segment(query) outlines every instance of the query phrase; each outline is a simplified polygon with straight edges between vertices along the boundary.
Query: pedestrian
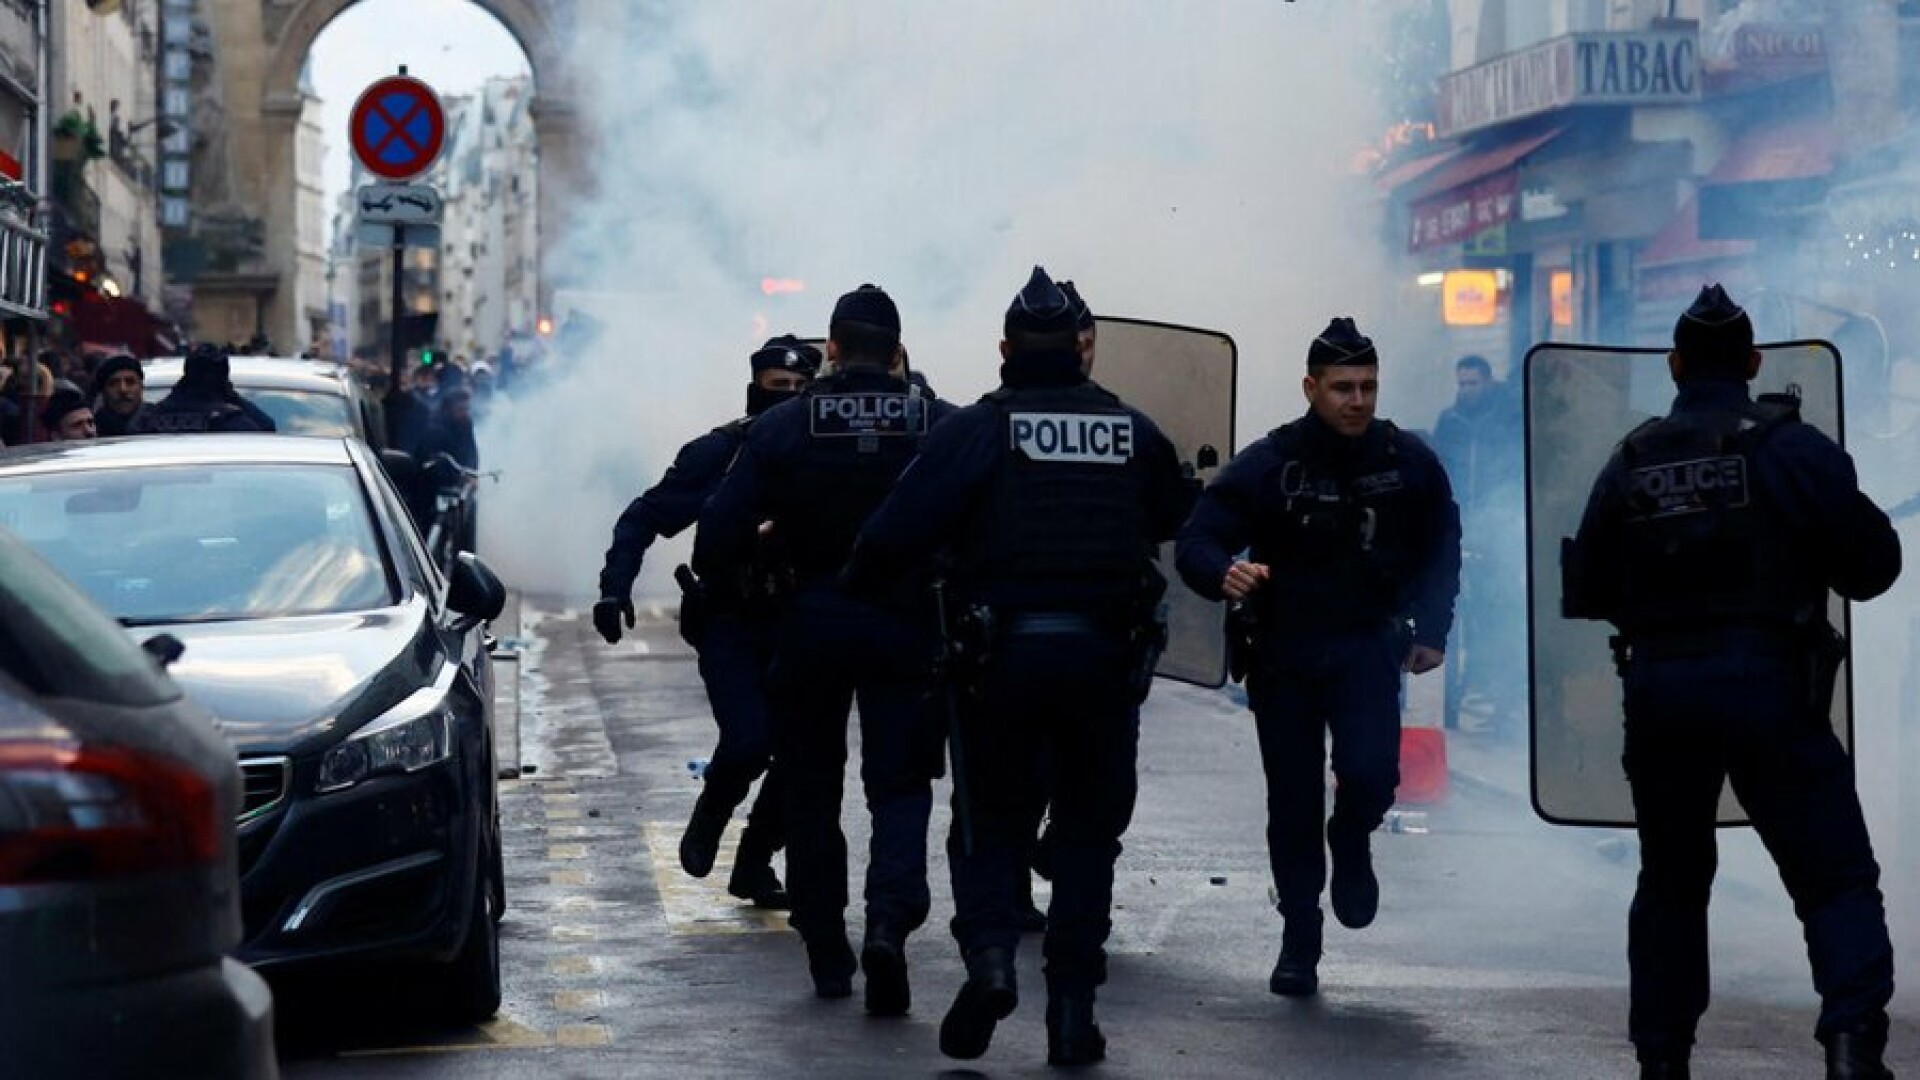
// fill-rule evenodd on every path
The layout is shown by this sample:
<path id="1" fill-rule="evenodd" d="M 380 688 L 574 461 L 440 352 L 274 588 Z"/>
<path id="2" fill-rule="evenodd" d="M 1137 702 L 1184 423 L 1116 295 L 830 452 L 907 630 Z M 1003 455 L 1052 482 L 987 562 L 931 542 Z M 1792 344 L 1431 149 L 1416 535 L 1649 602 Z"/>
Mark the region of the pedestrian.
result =
<path id="1" fill-rule="evenodd" d="M 190 351 L 184 361 L 181 377 L 164 399 L 142 410 L 129 432 L 135 434 L 214 432 L 271 432 L 275 430 L 274 422 L 268 415 L 239 394 L 231 382 L 228 355 L 216 345 L 202 344 Z"/>
<path id="2" fill-rule="evenodd" d="M 1461 667 L 1460 690 L 1481 695 L 1489 709 L 1487 731 L 1508 736 L 1520 729 L 1526 709 L 1525 574 L 1524 532 L 1512 526 L 1524 515 L 1524 423 L 1520 399 L 1509 384 L 1494 379 L 1490 363 L 1482 356 L 1469 354 L 1455 362 L 1456 400 L 1436 418 L 1432 445 L 1447 473 L 1461 516 L 1463 540 L 1462 592 L 1448 662 Z"/>
<path id="3" fill-rule="evenodd" d="M 78 387 L 63 381 L 57 387 L 42 412 L 42 422 L 50 441 L 90 440 L 98 437 L 95 416 L 86 396 Z"/>
<path id="4" fill-rule="evenodd" d="M 1641 870 L 1629 917 L 1630 1031 L 1644 1077 L 1685 1077 L 1697 1026 L 1709 1000 L 1707 909 L 1716 867 L 1716 806 L 1728 781 L 1774 860 L 1800 918 L 1822 1009 L 1814 1032 L 1825 1047 L 1828 1078 L 1883 1078 L 1894 967 L 1878 872 L 1854 783 L 1853 767 L 1827 718 L 1844 645 L 1826 623 L 1830 590 L 1849 600 L 1867 600 L 1889 589 L 1900 572 L 1900 539 L 1885 514 L 1859 489 L 1852 458 L 1787 403 L 1751 399 L 1748 385 L 1762 366 L 1749 316 L 1717 285 L 1706 288 L 1676 323 L 1668 363 L 1677 391 L 1670 413 L 1626 435 L 1595 483 L 1569 559 L 1565 614 L 1611 622 L 1618 630 L 1624 699 L 1625 763 L 1640 841 Z M 1715 485 L 1670 483 L 1704 464 L 1711 465 Z"/>
<path id="5" fill-rule="evenodd" d="M 740 837 L 727 887 L 729 894 L 767 908 L 786 908 L 788 896 L 770 862 L 785 845 L 784 772 L 774 755 L 765 684 L 773 648 L 775 613 L 763 569 L 705 583 L 682 598 L 682 630 L 697 651 L 699 668 L 719 734 L 679 848 L 680 865 L 691 877 L 704 878 L 711 871 L 725 826 L 756 780 L 765 777 Z M 768 409 L 799 394 L 818 371 L 821 352 L 789 334 L 773 337 L 751 354 L 745 415 L 684 444 L 659 482 L 629 504 L 616 523 L 600 577 L 600 598 L 593 610 L 594 627 L 610 645 L 635 623 L 631 592 L 646 552 L 656 538 L 675 536 L 693 523 L 740 451 L 748 430 Z"/>
<path id="6" fill-rule="evenodd" d="M 1459 572 L 1459 521 L 1445 473 L 1424 443 L 1376 416 L 1380 360 L 1374 344 L 1345 317 L 1335 318 L 1309 346 L 1303 387 L 1309 411 L 1240 452 L 1206 489 L 1178 539 L 1177 566 L 1185 582 L 1203 597 L 1240 604 L 1256 623 L 1246 679 L 1268 790 L 1267 842 L 1284 931 L 1269 989 L 1288 996 L 1314 994 L 1324 933 L 1319 900 L 1332 858 L 1331 905 L 1338 921 L 1355 930 L 1372 924 L 1380 890 L 1371 862 L 1370 836 L 1394 801 L 1398 772 L 1401 672 L 1426 673 L 1442 664 Z M 1337 786 L 1330 819 L 1324 815 L 1328 734 Z"/>
<path id="7" fill-rule="evenodd" d="M 95 373 L 95 381 L 98 392 L 94 407 L 94 413 L 101 438 L 128 434 L 144 405 L 144 371 L 138 359 L 126 354 L 111 356 L 102 363 Z"/>
<path id="8" fill-rule="evenodd" d="M 1150 564 L 1157 543 L 1172 538 L 1193 502 L 1174 448 L 1152 421 L 1085 377 L 1077 344 L 1078 306 L 1038 266 L 1005 315 L 1000 388 L 933 430 L 911 468 L 862 531 L 846 574 L 850 586 L 864 591 L 909 575 L 937 550 L 945 550 L 953 581 L 952 610 L 968 613 L 956 634 L 959 655 L 986 658 L 954 674 L 960 746 L 955 749 L 955 824 L 947 839 L 956 909 L 952 927 L 968 974 L 940 1028 L 942 1053 L 961 1059 L 979 1058 L 1018 999 L 1014 959 L 1022 927 L 1022 899 L 1041 809 L 1052 799 L 1054 888 L 1045 936 L 1048 1062 L 1064 1068 L 1102 1060 L 1106 1042 L 1092 1014 L 1097 988 L 1105 982 L 1115 860 L 1135 805 L 1138 711 L 1154 666 L 1156 611 L 1166 585 Z"/>
<path id="9" fill-rule="evenodd" d="M 846 935 L 847 857 L 840 812 L 850 707 L 857 698 L 861 728 L 861 778 L 872 823 L 866 882 L 866 925 L 859 965 L 865 971 L 865 1007 L 872 1016 L 903 1016 L 911 1007 L 905 940 L 927 917 L 926 845 L 933 770 L 926 698 L 931 644 L 926 625 L 910 604 L 849 597 L 837 580 L 860 524 L 881 501 L 929 431 L 953 406 L 921 394 L 888 371 L 898 358 L 901 324 L 897 307 L 884 290 L 867 284 L 839 298 L 830 321 L 827 355 L 836 370 L 816 380 L 799 399 L 773 407 L 750 427 L 740 455 L 698 520 L 693 568 L 704 581 L 722 581 L 751 567 L 766 525 L 790 562 L 795 584 L 781 621 L 769 683 L 776 756 L 788 772 L 788 879 L 793 925 L 805 942 L 817 996 L 849 997 L 855 960 Z"/>

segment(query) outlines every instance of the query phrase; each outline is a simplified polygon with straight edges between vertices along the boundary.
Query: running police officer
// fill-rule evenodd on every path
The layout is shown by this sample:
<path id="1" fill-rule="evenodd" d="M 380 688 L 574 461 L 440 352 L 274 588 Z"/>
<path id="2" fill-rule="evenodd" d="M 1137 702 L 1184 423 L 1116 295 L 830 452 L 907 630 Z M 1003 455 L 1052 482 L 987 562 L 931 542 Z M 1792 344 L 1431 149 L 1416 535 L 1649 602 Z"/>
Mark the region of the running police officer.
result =
<path id="1" fill-rule="evenodd" d="M 1356 930 L 1372 923 L 1380 895 L 1370 858 L 1369 837 L 1392 804 L 1398 782 L 1401 671 L 1428 672 L 1441 665 L 1460 573 L 1459 520 L 1444 471 L 1426 445 L 1375 416 L 1379 358 L 1351 318 L 1336 318 L 1309 347 L 1304 388 L 1310 410 L 1236 455 L 1204 493 L 1180 536 L 1176 563 L 1185 582 L 1203 597 L 1241 603 L 1256 623 L 1246 679 L 1268 787 L 1267 838 L 1284 934 L 1269 988 L 1278 995 L 1306 995 L 1317 991 L 1323 919 L 1318 900 L 1327 880 L 1327 850 L 1332 857 L 1331 903 L 1339 922 Z M 1326 745 L 1330 731 L 1337 788 L 1332 816 L 1323 821 Z"/>
<path id="2" fill-rule="evenodd" d="M 1642 867 L 1629 921 L 1630 1031 L 1645 1077 L 1685 1077 L 1695 1030 L 1709 999 L 1707 908 L 1716 865 L 1715 810 L 1727 780 L 1774 858 L 1803 924 L 1816 987 L 1824 1000 L 1815 1033 L 1825 1045 L 1829 1078 L 1882 1078 L 1892 980 L 1892 953 L 1875 862 L 1846 753 L 1827 720 L 1835 670 L 1844 651 L 1825 621 L 1829 590 L 1860 601 L 1887 591 L 1900 572 L 1900 542 L 1886 515 L 1859 490 L 1852 458 L 1783 402 L 1750 399 L 1748 383 L 1761 368 L 1750 319 L 1719 286 L 1711 286 L 1678 320 L 1668 364 L 1678 391 L 1670 414 L 1627 435 L 1596 482 L 1567 566 L 1566 615 L 1612 621 L 1620 633 L 1626 740 L 1624 757 L 1641 844 Z M 1710 463 L 1715 484 L 1672 482 Z"/>
<path id="3" fill-rule="evenodd" d="M 895 303 L 881 288 L 866 285 L 839 298 L 829 326 L 828 357 L 835 370 L 817 380 L 799 400 L 774 407 L 752 426 L 736 463 L 700 516 L 693 567 L 703 580 L 724 580 L 752 561 L 757 539 L 771 532 L 792 568 L 794 584 L 778 633 L 769 689 L 776 750 L 788 782 L 788 871 L 794 926 L 806 943 L 816 994 L 825 998 L 850 996 L 854 957 L 846 936 L 847 855 L 840 814 L 849 712 L 857 696 L 861 726 L 861 776 L 872 826 L 866 885 L 866 928 L 860 963 L 866 974 L 866 1010 L 877 1016 L 903 1016 L 910 1006 L 904 941 L 927 918 L 926 842 L 932 778 L 926 716 L 928 635 L 915 611 L 847 596 L 838 582 L 858 529 L 911 459 L 928 429 L 953 407 L 913 391 L 908 382 L 889 373 L 899 348 L 901 323 Z"/>
<path id="4" fill-rule="evenodd" d="M 728 883 L 728 893 L 763 907 L 785 907 L 787 897 L 771 865 L 771 856 L 785 845 L 783 772 L 774 761 L 764 684 L 772 653 L 773 628 L 762 574 L 751 564 L 732 578 L 699 583 L 682 598 L 682 628 L 699 657 L 699 668 L 720 735 L 679 848 L 680 865 L 692 877 L 703 878 L 711 871 L 726 824 L 757 778 L 766 776 L 743 829 Z M 672 537 L 693 523 L 738 454 L 751 424 L 774 405 L 797 396 L 815 375 L 821 358 L 818 350 L 788 334 L 770 339 L 751 355 L 746 415 L 685 444 L 659 483 L 632 502 L 617 520 L 600 578 L 601 597 L 593 611 L 594 626 L 608 643 L 616 643 L 635 622 L 631 591 L 647 549 L 657 537 Z"/>
<path id="5" fill-rule="evenodd" d="M 985 1053 L 997 1023 L 1017 1005 L 1014 958 L 1021 928 L 1020 893 L 1041 808 L 1052 797 L 1054 889 L 1046 935 L 1048 1062 L 1057 1066 L 1082 1065 L 1104 1057 L 1104 1040 L 1092 1016 L 1096 987 L 1105 981 L 1114 861 L 1134 807 L 1138 704 L 1152 675 L 1155 610 L 1165 587 L 1149 564 L 1156 542 L 1172 539 L 1193 499 L 1172 446 L 1151 421 L 1084 377 L 1076 345 L 1078 307 L 1038 267 L 1006 314 L 1001 388 L 940 427 L 862 533 L 847 574 L 855 588 L 908 571 L 937 548 L 947 546 L 960 608 L 969 612 L 960 653 L 985 658 L 961 679 L 961 747 L 955 754 L 956 824 L 947 841 L 956 906 L 953 929 L 969 974 L 940 1028 L 942 1052 L 966 1060 Z"/>

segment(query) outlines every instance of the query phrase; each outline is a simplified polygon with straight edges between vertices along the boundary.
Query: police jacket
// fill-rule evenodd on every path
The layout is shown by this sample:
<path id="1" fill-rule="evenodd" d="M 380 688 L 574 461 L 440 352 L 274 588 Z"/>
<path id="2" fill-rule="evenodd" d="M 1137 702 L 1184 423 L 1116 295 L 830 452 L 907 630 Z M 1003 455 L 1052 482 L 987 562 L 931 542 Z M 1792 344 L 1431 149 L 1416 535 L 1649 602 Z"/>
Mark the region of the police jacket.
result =
<path id="1" fill-rule="evenodd" d="M 857 592 L 909 571 L 927 557 L 944 548 L 960 595 L 1004 611 L 1122 612 L 1140 597 L 1156 544 L 1171 539 L 1194 499 L 1172 444 L 1150 419 L 1080 374 L 1076 356 L 1068 373 L 1024 375 L 1010 363 L 1002 388 L 959 412 L 932 434 L 893 492 L 862 530 L 845 578 Z"/>
<path id="2" fill-rule="evenodd" d="M 1426 444 L 1378 419 L 1359 437 L 1343 437 L 1310 412 L 1239 452 L 1204 491 L 1178 539 L 1177 568 L 1187 585 L 1205 598 L 1220 599 L 1225 575 L 1237 554 L 1250 548 L 1251 561 L 1268 565 L 1272 574 L 1253 596 L 1262 627 L 1300 631 L 1356 630 L 1382 626 L 1389 620 L 1411 620 L 1414 644 L 1443 650 L 1450 629 L 1460 570 L 1460 520 L 1444 469 Z"/>
<path id="3" fill-rule="evenodd" d="M 1670 415 L 1642 426 L 1623 440 L 1595 482 L 1574 546 L 1569 615 L 1610 620 L 1628 637 L 1729 628 L 1784 629 L 1823 612 L 1828 587 L 1849 599 L 1866 600 L 1890 588 L 1902 563 L 1898 536 L 1886 515 L 1860 491 L 1852 459 L 1837 444 L 1789 410 L 1753 402 L 1743 381 L 1693 380 L 1681 383 Z"/>
<path id="4" fill-rule="evenodd" d="M 743 418 L 718 427 L 684 444 L 659 482 L 628 505 L 616 522 L 600 576 L 600 594 L 604 597 L 628 597 L 643 563 L 645 553 L 657 537 L 673 537 L 694 523 L 741 448 L 751 420 Z"/>
<path id="5" fill-rule="evenodd" d="M 724 580 L 739 573 L 754 560 L 760 524 L 771 521 L 774 538 L 801 586 L 834 581 L 845 562 L 861 524 L 883 499 L 916 452 L 925 434 L 953 411 L 952 405 L 918 394 L 908 383 L 877 369 L 854 366 L 817 379 L 799 398 L 777 405 L 758 418 L 748 432 L 740 454 L 699 517 L 692 566 L 703 580 Z"/>
<path id="6" fill-rule="evenodd" d="M 182 379 L 160 402 L 143 406 L 128 429 L 130 434 L 222 432 L 274 432 L 276 427 L 270 417 L 227 387 L 193 384 Z"/>

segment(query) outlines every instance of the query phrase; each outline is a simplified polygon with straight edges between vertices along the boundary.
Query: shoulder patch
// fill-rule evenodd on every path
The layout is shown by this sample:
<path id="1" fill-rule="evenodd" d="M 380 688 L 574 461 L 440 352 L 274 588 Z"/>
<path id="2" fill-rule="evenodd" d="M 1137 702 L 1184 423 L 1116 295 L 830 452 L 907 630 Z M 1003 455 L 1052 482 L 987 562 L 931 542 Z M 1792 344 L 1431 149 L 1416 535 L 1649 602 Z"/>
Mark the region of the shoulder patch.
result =
<path id="1" fill-rule="evenodd" d="M 1130 415 L 1022 412 L 1009 413 L 1010 447 L 1033 462 L 1125 465 L 1132 459 L 1134 444 L 1133 420 Z"/>
<path id="2" fill-rule="evenodd" d="M 869 436 L 908 437 L 924 435 L 928 422 L 926 402 L 904 393 L 860 392 L 812 395 L 808 402 L 811 434 L 815 437 L 854 437 Z"/>

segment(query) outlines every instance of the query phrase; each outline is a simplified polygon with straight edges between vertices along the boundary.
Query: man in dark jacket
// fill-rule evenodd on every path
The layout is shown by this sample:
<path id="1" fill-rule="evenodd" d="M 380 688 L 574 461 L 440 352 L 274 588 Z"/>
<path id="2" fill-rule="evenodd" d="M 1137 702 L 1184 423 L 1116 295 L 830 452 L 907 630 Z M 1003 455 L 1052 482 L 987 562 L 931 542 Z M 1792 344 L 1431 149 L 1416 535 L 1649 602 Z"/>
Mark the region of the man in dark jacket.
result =
<path id="1" fill-rule="evenodd" d="M 240 396 L 232 385 L 227 354 L 213 345 L 201 345 L 194 348 L 184 360 L 182 376 L 164 400 L 142 410 L 129 434 L 216 432 L 274 432 L 275 424 L 267 414 Z"/>
<path id="2" fill-rule="evenodd" d="M 1444 470 L 1425 444 L 1375 416 L 1380 360 L 1374 345 L 1349 318 L 1336 318 L 1308 348 L 1304 389 L 1310 410 L 1239 453 L 1208 486 L 1179 537 L 1176 563 L 1185 582 L 1201 596 L 1245 605 L 1258 626 L 1247 682 L 1268 788 L 1268 846 L 1285 933 L 1269 988 L 1278 995 L 1306 995 L 1317 991 L 1323 920 L 1319 901 L 1332 855 L 1331 904 L 1338 920 L 1351 929 L 1372 924 L 1380 890 L 1370 861 L 1370 836 L 1393 803 L 1398 786 L 1401 672 L 1420 674 L 1441 666 L 1461 566 L 1459 519 Z M 1324 817 L 1328 733 L 1337 788 L 1331 818 Z"/>
<path id="3" fill-rule="evenodd" d="M 1643 862 L 1629 918 L 1630 1033 L 1646 1078 L 1686 1077 L 1695 1031 L 1709 1001 L 1708 903 L 1716 865 L 1716 819 L 1722 787 L 1729 783 L 1779 868 L 1800 919 L 1822 1007 L 1816 1029 L 1833 1080 L 1882 1080 L 1894 964 L 1879 877 L 1847 754 L 1828 720 L 1835 674 L 1844 654 L 1826 623 L 1830 591 L 1850 600 L 1867 600 L 1890 589 L 1901 568 L 1900 539 L 1886 516 L 1860 489 L 1850 455 L 1783 403 L 1751 399 L 1748 385 L 1762 365 L 1749 316 L 1716 284 L 1677 321 L 1669 366 L 1678 391 L 1670 413 L 1628 434 L 1596 482 L 1572 550 L 1564 604 L 1568 617 L 1608 620 L 1619 630 L 1625 718 L 1625 766 L 1633 800 Z"/>
<path id="4" fill-rule="evenodd" d="M 94 378 L 97 397 L 94 412 L 100 437 L 110 437 L 129 434 L 144 406 L 144 371 L 138 359 L 122 354 L 107 358 L 96 371 Z"/>

